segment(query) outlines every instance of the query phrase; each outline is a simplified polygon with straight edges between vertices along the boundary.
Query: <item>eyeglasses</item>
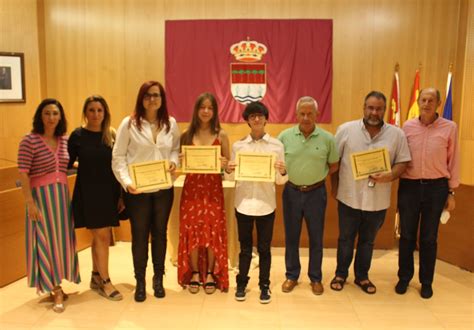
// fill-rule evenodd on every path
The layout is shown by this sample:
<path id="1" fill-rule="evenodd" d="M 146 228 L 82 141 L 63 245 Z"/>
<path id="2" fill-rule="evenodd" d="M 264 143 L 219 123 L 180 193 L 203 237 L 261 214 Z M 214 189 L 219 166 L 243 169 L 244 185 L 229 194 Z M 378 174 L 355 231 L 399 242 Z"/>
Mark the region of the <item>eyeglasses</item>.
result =
<path id="1" fill-rule="evenodd" d="M 252 113 L 254 114 L 250 114 L 248 117 L 249 120 L 261 119 L 265 118 L 265 115 L 260 113 Z"/>
<path id="2" fill-rule="evenodd" d="M 147 100 L 151 100 L 149 99 L 153 98 L 157 99 L 161 97 L 162 96 L 158 93 L 145 93 L 144 95 L 144 99 Z"/>

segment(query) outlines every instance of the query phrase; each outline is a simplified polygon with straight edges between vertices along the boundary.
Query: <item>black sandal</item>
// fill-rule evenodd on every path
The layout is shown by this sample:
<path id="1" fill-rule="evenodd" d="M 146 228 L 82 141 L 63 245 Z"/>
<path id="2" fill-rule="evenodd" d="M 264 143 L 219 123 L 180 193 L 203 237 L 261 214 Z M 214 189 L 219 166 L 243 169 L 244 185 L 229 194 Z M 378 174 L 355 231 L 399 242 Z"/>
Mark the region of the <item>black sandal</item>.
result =
<path id="1" fill-rule="evenodd" d="M 375 294 L 376 292 L 376 287 L 369 279 L 365 280 L 369 282 L 365 283 L 360 283 L 363 282 L 355 278 L 354 283 L 362 289 L 365 293 L 370 294 Z M 369 288 L 373 288 L 373 291 L 369 291 Z"/>
<path id="2" fill-rule="evenodd" d="M 100 287 L 100 283 L 101 279 L 100 277 L 100 273 L 96 271 L 92 271 L 90 284 L 90 288 L 93 290 L 98 290 Z"/>
<path id="3" fill-rule="evenodd" d="M 217 285 L 217 284 L 214 279 L 214 275 L 213 272 L 209 271 L 208 270 L 207 275 L 211 275 L 211 276 L 213 279 L 213 281 L 207 282 L 204 285 L 204 289 L 207 295 L 208 294 L 212 294 L 216 291 Z"/>
<path id="4" fill-rule="evenodd" d="M 104 289 L 104 285 L 105 285 L 112 282 L 111 281 L 109 277 L 108 279 L 104 280 L 103 279 L 100 286 L 98 289 L 98 293 L 104 297 L 110 300 L 115 301 L 119 301 L 123 299 L 123 297 L 121 293 L 117 290 L 116 289 L 109 294 L 106 293 Z"/>
<path id="5" fill-rule="evenodd" d="M 335 276 L 330 283 L 330 285 L 331 289 L 337 291 L 341 291 L 344 287 L 345 282 L 346 284 L 346 279 L 344 279 L 338 276 Z M 336 284 L 340 286 L 341 287 L 335 287 Z"/>
<path id="6" fill-rule="evenodd" d="M 193 294 L 197 294 L 199 292 L 199 288 L 201 284 L 200 283 L 199 281 L 190 281 L 188 287 L 189 292 Z M 199 271 L 192 271 L 192 276 L 196 275 L 194 274 L 199 274 Z"/>

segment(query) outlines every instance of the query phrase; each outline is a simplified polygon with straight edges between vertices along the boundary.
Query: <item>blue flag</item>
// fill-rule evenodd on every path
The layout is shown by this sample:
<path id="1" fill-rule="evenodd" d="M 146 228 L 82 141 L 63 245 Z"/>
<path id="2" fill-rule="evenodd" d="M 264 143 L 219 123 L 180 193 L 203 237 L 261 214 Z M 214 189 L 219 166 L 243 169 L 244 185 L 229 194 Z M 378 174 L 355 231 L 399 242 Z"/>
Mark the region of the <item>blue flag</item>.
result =
<path id="1" fill-rule="evenodd" d="M 443 118 L 450 120 L 452 120 L 452 75 L 450 71 L 448 75 L 447 88 L 447 94 L 445 103 L 443 111 Z"/>

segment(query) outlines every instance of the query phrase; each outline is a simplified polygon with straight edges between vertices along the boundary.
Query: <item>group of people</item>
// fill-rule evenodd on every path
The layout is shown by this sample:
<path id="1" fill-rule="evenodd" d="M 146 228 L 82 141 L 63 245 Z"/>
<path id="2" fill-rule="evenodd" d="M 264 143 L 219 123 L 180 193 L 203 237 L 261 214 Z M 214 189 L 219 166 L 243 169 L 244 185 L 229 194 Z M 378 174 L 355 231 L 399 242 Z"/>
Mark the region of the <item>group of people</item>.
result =
<path id="1" fill-rule="evenodd" d="M 375 237 L 383 222 L 390 203 L 391 182 L 400 178 L 398 197 L 401 231 L 397 293 L 404 294 L 414 274 L 413 254 L 420 226 L 420 267 L 421 297 L 431 298 L 439 219 L 443 209 L 454 210 L 454 190 L 459 184 L 459 153 L 456 124 L 439 117 L 436 111 L 441 102 L 439 92 L 432 88 L 421 90 L 419 97 L 420 117 L 407 122 L 402 129 L 385 123 L 386 98 L 382 93 L 373 91 L 366 96 L 363 106 L 363 118 L 340 125 L 335 136 L 317 126 L 318 104 L 312 97 L 301 97 L 296 104 L 297 125 L 284 130 L 276 139 L 265 132 L 270 110 L 260 101 L 247 104 L 242 115 L 250 130 L 248 135 L 230 146 L 229 139 L 219 122 L 217 101 L 211 93 L 203 93 L 197 98 L 189 127 L 182 135 L 175 119 L 168 114 L 165 89 L 158 81 L 147 81 L 140 87 L 133 113 L 123 120 L 116 131 L 111 126 L 110 111 L 105 99 L 96 95 L 86 98 L 83 108 L 83 124 L 66 139 L 67 123 L 62 103 L 54 99 L 43 99 L 34 115 L 32 131 L 22 139 L 19 149 L 18 164 L 26 203 L 27 269 L 28 284 L 41 292 L 50 292 L 55 312 L 64 312 L 64 301 L 68 298 L 60 286 L 63 279 L 76 283 L 81 282 L 73 228 L 86 227 L 92 232 L 92 270 L 90 288 L 110 300 L 120 300 L 124 297 L 111 282 L 107 266 L 112 226 L 119 226 L 119 214 L 126 208 L 131 226 L 133 264 L 136 283 L 134 298 L 139 303 L 147 298 L 145 281 L 150 236 L 154 276 L 152 285 L 155 298 L 166 297 L 163 284 L 167 239 L 167 227 L 173 201 L 173 188 L 142 191 L 134 186 L 128 166 L 140 162 L 168 160 L 170 173 L 174 174 L 183 156 L 179 147 L 184 145 L 205 146 L 216 145 L 221 147 L 221 165 L 223 174 L 187 174 L 180 202 L 178 262 L 178 283 L 195 295 L 201 288 L 208 294 L 229 289 L 226 225 L 222 179 L 234 180 L 236 153 L 241 152 L 271 153 L 275 155 L 275 182 L 236 181 L 234 202 L 240 246 L 239 269 L 235 299 L 245 301 L 252 253 L 254 223 L 256 228 L 259 271 L 260 303 L 271 302 L 270 280 L 271 246 L 276 205 L 275 184 L 284 185 L 283 197 L 286 279 L 282 285 L 282 292 L 291 292 L 297 284 L 301 271 L 299 244 L 303 218 L 306 222 L 309 238 L 309 257 L 308 274 L 313 294 L 320 295 L 324 290 L 322 283 L 323 234 L 327 197 L 325 179 L 331 176 L 331 195 L 338 200 L 339 232 L 336 273 L 330 284 L 331 289 L 338 291 L 343 289 L 353 257 L 354 241 L 358 237 L 354 266 L 355 282 L 366 293 L 373 294 L 377 289 L 368 276 Z M 392 172 L 374 174 L 365 179 L 355 181 L 351 166 L 351 154 L 380 147 L 387 148 Z M 68 192 L 67 169 L 77 167 L 77 175 L 71 206 Z"/>

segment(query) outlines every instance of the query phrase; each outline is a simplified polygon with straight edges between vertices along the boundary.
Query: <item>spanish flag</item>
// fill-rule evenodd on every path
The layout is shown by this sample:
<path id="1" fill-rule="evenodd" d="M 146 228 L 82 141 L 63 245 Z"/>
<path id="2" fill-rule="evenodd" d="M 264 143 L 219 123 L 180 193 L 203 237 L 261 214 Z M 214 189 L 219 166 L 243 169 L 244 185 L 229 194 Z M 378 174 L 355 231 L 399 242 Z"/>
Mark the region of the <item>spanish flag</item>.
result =
<path id="1" fill-rule="evenodd" d="M 409 106 L 409 110 L 408 114 L 407 119 L 408 120 L 419 117 L 420 113 L 419 111 L 419 107 L 417 101 L 419 94 L 420 89 L 419 84 L 420 78 L 419 74 L 419 70 L 416 70 L 415 80 L 414 83 L 410 101 Z"/>
<path id="2" fill-rule="evenodd" d="M 388 114 L 388 123 L 389 123 L 398 127 L 400 126 L 400 90 L 399 85 L 398 64 L 397 67 L 395 71 L 394 76 L 392 91 L 390 102 L 390 106 Z"/>

